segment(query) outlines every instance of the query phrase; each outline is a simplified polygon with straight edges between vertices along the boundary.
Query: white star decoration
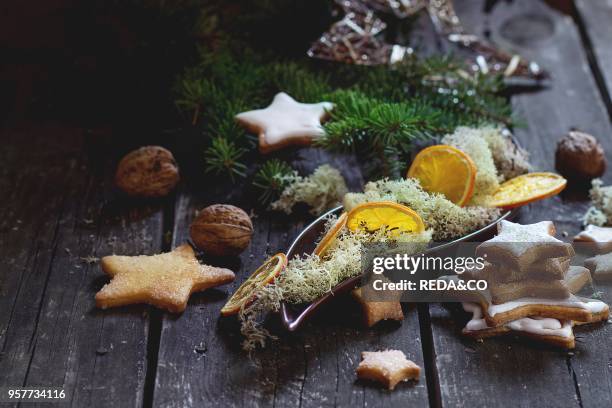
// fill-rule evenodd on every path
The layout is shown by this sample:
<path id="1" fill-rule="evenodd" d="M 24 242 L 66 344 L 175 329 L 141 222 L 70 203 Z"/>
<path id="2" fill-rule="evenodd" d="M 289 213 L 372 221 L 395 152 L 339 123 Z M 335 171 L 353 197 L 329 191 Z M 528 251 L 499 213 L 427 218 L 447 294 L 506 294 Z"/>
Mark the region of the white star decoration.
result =
<path id="1" fill-rule="evenodd" d="M 262 153 L 268 153 L 290 145 L 308 145 L 315 139 L 325 134 L 321 124 L 328 116 L 328 112 L 333 108 L 333 104 L 329 102 L 324 102 L 313 104 L 300 103 L 296 101 L 285 92 L 277 93 L 268 108 L 239 113 L 235 117 L 238 123 L 250 131 L 259 135 L 259 148 Z"/>

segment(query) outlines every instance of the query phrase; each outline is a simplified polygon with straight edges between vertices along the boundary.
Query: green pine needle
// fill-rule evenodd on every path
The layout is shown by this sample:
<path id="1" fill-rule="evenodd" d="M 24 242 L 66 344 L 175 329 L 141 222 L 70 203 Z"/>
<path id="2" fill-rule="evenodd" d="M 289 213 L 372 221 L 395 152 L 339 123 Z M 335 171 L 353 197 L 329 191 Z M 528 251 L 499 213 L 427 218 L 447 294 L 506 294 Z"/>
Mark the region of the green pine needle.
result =
<path id="1" fill-rule="evenodd" d="M 205 154 L 205 168 L 207 172 L 211 172 L 217 174 L 226 174 L 230 176 L 233 182 L 236 176 L 242 177 L 246 177 L 246 165 L 239 161 L 247 151 L 245 148 L 237 146 L 234 142 L 222 137 L 215 137 L 212 141 L 211 146 L 206 149 Z"/>
<path id="2" fill-rule="evenodd" d="M 288 176 L 295 174 L 295 170 L 287 163 L 276 159 L 272 159 L 265 162 L 255 175 L 253 183 L 260 191 L 260 200 L 263 204 L 267 204 L 280 196 L 283 190 L 289 183 Z"/>
<path id="3" fill-rule="evenodd" d="M 512 122 L 510 106 L 506 99 L 497 94 L 504 87 L 500 77 L 468 75 L 457 61 L 447 57 L 426 59 L 409 58 L 401 64 L 392 67 L 360 67 L 343 64 L 317 65 L 312 60 L 302 59 L 285 61 L 244 48 L 235 56 L 229 48 L 216 53 L 202 50 L 199 65 L 187 71 L 178 81 L 176 103 L 179 108 L 189 113 L 208 139 L 206 170 L 241 177 L 245 172 L 244 154 L 255 147 L 256 139 L 237 124 L 234 118 L 237 113 L 267 106 L 277 92 L 284 91 L 299 101 L 309 103 L 328 101 L 335 103 L 330 120 L 324 124 L 326 134 L 316 142 L 325 149 L 356 151 L 373 170 L 368 176 L 396 176 L 408 160 L 415 143 L 452 132 L 459 125 L 477 126 L 484 123 L 503 123 L 508 125 Z M 260 178 L 258 182 L 264 186 L 274 180 Z M 274 170 L 275 164 L 265 170 Z"/>

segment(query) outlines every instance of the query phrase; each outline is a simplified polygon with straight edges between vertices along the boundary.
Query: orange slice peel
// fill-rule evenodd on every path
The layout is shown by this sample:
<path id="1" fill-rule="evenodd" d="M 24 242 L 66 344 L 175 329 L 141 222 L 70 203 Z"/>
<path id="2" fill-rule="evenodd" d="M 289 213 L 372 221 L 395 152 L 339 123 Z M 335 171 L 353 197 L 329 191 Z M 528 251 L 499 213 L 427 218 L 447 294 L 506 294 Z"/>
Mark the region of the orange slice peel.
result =
<path id="1" fill-rule="evenodd" d="M 505 209 L 511 209 L 554 196 L 561 192 L 567 186 L 567 180 L 558 174 L 547 172 L 537 172 L 533 173 L 528 173 L 511 179 L 501 184 L 499 188 L 492 196 L 491 205 L 497 207 Z"/>
<path id="2" fill-rule="evenodd" d="M 343 212 L 338 218 L 334 224 L 327 232 L 319 242 L 314 250 L 314 254 L 322 258 L 331 246 L 341 231 L 346 225 L 348 217 L 347 212 Z"/>
<path id="3" fill-rule="evenodd" d="M 246 306 L 254 301 L 257 291 L 270 283 L 280 274 L 287 264 L 287 259 L 284 253 L 278 253 L 267 260 L 245 280 L 233 294 L 221 310 L 221 316 L 228 316 L 237 314 L 243 306 Z"/>
<path id="4" fill-rule="evenodd" d="M 383 201 L 379 202 L 370 202 L 361 204 L 355 207 L 348 213 L 346 225 L 352 231 L 356 231 L 360 230 L 369 232 L 373 232 L 386 227 L 391 236 L 397 236 L 403 233 L 419 233 L 425 231 L 425 226 L 421 217 L 415 211 L 410 208 L 394 202 L 388 201 Z"/>
<path id="5" fill-rule="evenodd" d="M 470 200 L 474 192 L 474 188 L 477 171 L 477 167 L 468 155 L 455 147 L 447 145 L 434 145 L 420 151 L 415 157 L 407 173 L 407 177 L 419 180 L 421 187 L 426 191 L 444 194 L 448 200 L 460 206 L 466 205 Z"/>

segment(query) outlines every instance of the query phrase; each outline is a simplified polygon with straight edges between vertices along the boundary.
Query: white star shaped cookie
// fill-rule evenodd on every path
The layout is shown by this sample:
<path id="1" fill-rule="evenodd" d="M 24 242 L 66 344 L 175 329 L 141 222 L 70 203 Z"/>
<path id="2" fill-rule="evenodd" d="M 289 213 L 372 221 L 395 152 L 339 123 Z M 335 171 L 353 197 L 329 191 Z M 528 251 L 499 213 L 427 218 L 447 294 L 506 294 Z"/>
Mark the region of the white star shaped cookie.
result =
<path id="1" fill-rule="evenodd" d="M 499 234 L 493 238 L 480 244 L 476 249 L 477 255 L 486 257 L 489 262 L 496 263 L 524 272 L 535 262 L 542 259 L 574 256 L 574 251 L 572 246 L 559 240 L 554 237 L 555 229 L 553 223 L 549 221 L 543 221 L 535 224 L 523 225 L 502 220 L 498 225 Z"/>
<path id="2" fill-rule="evenodd" d="M 239 113 L 235 117 L 238 123 L 251 132 L 259 134 L 259 149 L 261 153 L 268 153 L 285 147 L 289 145 L 308 145 L 315 139 L 325 134 L 321 124 L 328 116 L 328 112 L 332 110 L 334 106 L 331 102 L 324 102 L 313 104 L 299 103 L 286 93 L 283 92 L 276 94 L 271 104 L 266 108 Z"/>

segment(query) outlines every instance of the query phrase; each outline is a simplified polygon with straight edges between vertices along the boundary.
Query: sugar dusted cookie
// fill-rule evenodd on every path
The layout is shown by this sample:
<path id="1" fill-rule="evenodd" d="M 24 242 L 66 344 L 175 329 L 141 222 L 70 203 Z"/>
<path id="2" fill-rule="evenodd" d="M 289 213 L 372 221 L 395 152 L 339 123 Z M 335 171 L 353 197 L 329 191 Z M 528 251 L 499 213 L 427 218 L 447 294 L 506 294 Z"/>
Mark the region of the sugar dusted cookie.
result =
<path id="1" fill-rule="evenodd" d="M 566 286 L 572 294 L 576 294 L 586 285 L 592 282 L 591 274 L 589 270 L 586 268 L 578 266 L 571 266 L 568 270 L 563 280 Z"/>
<path id="2" fill-rule="evenodd" d="M 548 258 L 570 257 L 575 255 L 572 246 L 557 239 L 553 236 L 555 232 L 554 225 L 549 221 L 543 221 L 535 224 L 523 225 L 503 220 L 498 225 L 499 234 L 493 238 L 480 244 L 476 250 L 477 256 L 486 256 L 487 262 L 499 263 L 516 270 L 524 270 L 537 261 Z"/>
<path id="3" fill-rule="evenodd" d="M 388 301 L 382 302 L 367 301 L 365 300 L 362 292 L 362 288 L 358 288 L 352 291 L 352 295 L 360 304 L 362 308 L 365 327 L 370 327 L 383 320 L 393 320 L 402 321 L 404 317 L 400 301 Z"/>
<path id="4" fill-rule="evenodd" d="M 386 350 L 375 352 L 362 352 L 362 359 L 356 371 L 359 378 L 377 381 L 385 385 L 389 390 L 393 390 L 400 381 L 406 381 L 410 379 L 418 379 L 420 374 L 420 367 L 413 362 L 407 359 L 404 353 L 399 350 Z"/>
<path id="5" fill-rule="evenodd" d="M 529 279 L 536 280 L 559 279 L 563 278 L 570 265 L 571 257 L 562 257 L 560 258 L 553 258 L 539 259 L 530 264 L 524 266 L 523 269 L 517 269 L 504 264 L 498 265 L 492 265 L 492 269 L 496 269 L 489 274 L 492 283 L 503 282 L 514 282 Z"/>
<path id="6" fill-rule="evenodd" d="M 491 296 L 492 304 L 501 304 L 510 301 L 522 298 L 530 297 L 552 299 L 564 299 L 571 295 L 563 280 L 537 280 L 527 279 L 521 281 L 507 282 L 503 283 L 499 282 L 493 285 L 489 285 L 489 289 Z"/>
<path id="7" fill-rule="evenodd" d="M 612 252 L 612 227 L 600 227 L 595 225 L 589 224 L 586 228 L 574 237 L 574 242 L 584 242 L 591 243 L 598 253 L 605 253 Z"/>
<path id="8" fill-rule="evenodd" d="M 300 103 L 296 101 L 286 93 L 277 93 L 268 108 L 239 113 L 235 117 L 236 121 L 251 132 L 258 134 L 259 142 L 259 150 L 263 153 L 268 153 L 285 147 L 289 145 L 308 145 L 315 139 L 325 134 L 321 124 L 328 116 L 328 112 L 333 109 L 333 104 L 329 102 L 324 102 L 313 104 Z"/>
<path id="9" fill-rule="evenodd" d="M 612 252 L 606 254 L 594 256 L 585 260 L 584 266 L 589 269 L 592 274 L 594 280 L 612 280 Z"/>
<path id="10" fill-rule="evenodd" d="M 230 270 L 200 264 L 196 258 L 193 250 L 190 245 L 184 244 L 167 253 L 149 256 L 119 256 L 115 255 L 102 258 L 100 263 L 103 271 L 111 277 L 111 281 L 102 288 L 95 296 L 97 307 L 104 309 L 118 306 L 141 303 L 147 303 L 167 310 L 171 312 L 180 312 L 184 311 L 191 293 L 203 290 L 233 281 L 236 275 Z"/>

